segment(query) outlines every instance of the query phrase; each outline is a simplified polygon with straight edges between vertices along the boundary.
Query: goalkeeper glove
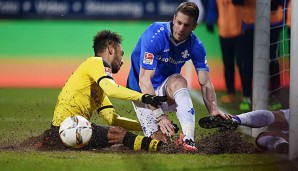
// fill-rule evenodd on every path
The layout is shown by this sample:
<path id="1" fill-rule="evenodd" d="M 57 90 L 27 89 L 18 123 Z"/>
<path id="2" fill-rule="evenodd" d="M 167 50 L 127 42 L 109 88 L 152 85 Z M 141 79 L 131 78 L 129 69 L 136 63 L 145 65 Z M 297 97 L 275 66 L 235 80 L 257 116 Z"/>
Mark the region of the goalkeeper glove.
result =
<path id="1" fill-rule="evenodd" d="M 146 104 L 151 104 L 149 105 L 156 106 L 161 105 L 162 102 L 166 102 L 167 101 L 167 97 L 165 96 L 157 96 L 148 94 L 144 94 L 142 97 L 142 102 Z"/>

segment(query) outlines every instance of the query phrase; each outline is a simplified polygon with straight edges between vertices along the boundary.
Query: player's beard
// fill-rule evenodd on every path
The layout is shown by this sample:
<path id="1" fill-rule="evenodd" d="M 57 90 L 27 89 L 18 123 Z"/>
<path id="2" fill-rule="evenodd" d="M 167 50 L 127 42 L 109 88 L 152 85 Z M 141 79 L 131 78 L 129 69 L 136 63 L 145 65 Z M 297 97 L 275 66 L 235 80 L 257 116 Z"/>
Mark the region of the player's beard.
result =
<path id="1" fill-rule="evenodd" d="M 117 53 L 118 54 L 117 48 L 115 48 L 115 52 L 113 60 L 111 64 L 112 72 L 114 74 L 118 73 L 118 72 L 123 64 L 122 57 L 123 53 L 123 51 L 121 56 L 119 55 L 118 57 Z"/>
<path id="2" fill-rule="evenodd" d="M 119 71 L 121 66 L 119 61 L 115 59 L 117 57 L 115 57 L 111 64 L 112 72 L 114 74 L 118 73 L 118 71 Z"/>

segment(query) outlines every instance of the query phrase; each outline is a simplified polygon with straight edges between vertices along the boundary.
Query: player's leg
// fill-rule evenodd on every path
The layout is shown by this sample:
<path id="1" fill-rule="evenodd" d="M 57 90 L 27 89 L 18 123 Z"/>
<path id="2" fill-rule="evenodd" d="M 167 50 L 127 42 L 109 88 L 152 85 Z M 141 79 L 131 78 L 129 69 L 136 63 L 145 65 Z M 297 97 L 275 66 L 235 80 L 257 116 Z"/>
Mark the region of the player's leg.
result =
<path id="1" fill-rule="evenodd" d="M 263 132 L 258 135 L 256 139 L 256 145 L 261 149 L 265 151 L 283 153 L 288 153 L 289 148 L 288 137 L 288 136 L 281 133 L 275 132 Z"/>
<path id="2" fill-rule="evenodd" d="M 142 150 L 155 151 L 160 150 L 161 147 L 163 143 L 160 141 L 152 138 L 134 134 L 130 132 L 127 132 L 124 128 L 112 126 L 113 127 L 109 127 L 109 130 L 107 136 L 108 142 L 111 144 L 122 144 L 127 147 L 134 150 Z"/>
<path id="3" fill-rule="evenodd" d="M 235 65 L 235 41 L 236 38 L 226 38 L 220 37 L 220 45 L 222 53 L 222 57 L 224 66 L 224 73 L 226 86 L 227 92 L 226 91 L 227 94 L 222 96 L 220 100 L 224 103 L 230 103 L 235 101 L 235 85 L 234 87 L 235 81 L 234 75 L 235 69 L 234 71 Z"/>
<path id="4" fill-rule="evenodd" d="M 182 130 L 184 136 L 181 141 L 185 142 L 189 142 L 186 145 L 188 144 L 191 151 L 191 149 L 196 150 L 195 144 L 194 141 L 195 119 L 195 112 L 193 106 L 192 100 L 190 96 L 189 91 L 187 87 L 187 82 L 185 78 L 182 75 L 178 74 L 174 74 L 173 76 L 172 74 L 164 84 L 166 93 L 168 99 L 174 101 L 176 104 L 176 114 L 181 126 Z"/>
<path id="5" fill-rule="evenodd" d="M 147 108 L 147 105 L 141 102 L 136 101 L 132 101 L 133 106 L 139 121 L 141 125 L 145 136 L 146 136 L 150 137 L 154 132 L 158 131 L 158 126 L 156 123 L 156 119 L 153 114 L 151 109 Z"/>
<path id="6" fill-rule="evenodd" d="M 266 110 L 254 110 L 256 111 L 247 112 L 239 115 L 233 116 L 233 120 L 237 121 L 238 123 L 238 124 L 253 128 L 258 128 L 271 125 L 272 124 L 275 122 L 275 116 L 273 112 Z"/>
<path id="7" fill-rule="evenodd" d="M 278 128 L 282 130 L 288 130 L 289 127 L 287 119 L 289 115 L 289 110 L 270 111 L 268 110 L 255 110 L 257 111 L 253 111 L 241 114 L 233 117 L 234 120 L 238 122 L 238 124 L 239 124 L 253 128 L 258 128 L 266 126 L 270 126 Z"/>
<path id="8" fill-rule="evenodd" d="M 238 55 L 237 58 L 239 62 L 239 65 L 238 65 L 240 73 L 242 89 L 242 93 L 243 97 L 242 101 L 239 107 L 241 111 L 247 111 L 251 110 L 251 105 L 252 85 L 253 64 L 253 37 L 254 30 L 252 29 L 248 29 L 243 32 L 245 33 L 241 35 L 239 40 L 240 42 L 238 48 L 239 51 L 241 51 L 241 55 Z"/>
<path id="9" fill-rule="evenodd" d="M 140 123 L 145 136 L 148 137 L 149 137 L 166 142 L 169 142 L 171 138 L 163 134 L 159 128 L 155 118 L 152 112 L 152 110 L 147 107 L 147 105 L 141 102 L 133 101 L 132 103 L 137 116 Z M 166 102 L 162 103 L 161 108 L 165 111 L 172 111 L 174 105 L 176 108 L 176 106 L 173 100 L 169 99 L 168 98 L 168 102 Z M 155 90 L 156 95 L 162 96 L 166 95 L 165 86 L 166 81 L 167 83 L 167 79 L 157 88 L 156 92 Z M 172 106 L 168 105 L 169 100 L 170 101 L 172 101 Z"/>
<path id="10" fill-rule="evenodd" d="M 114 144 L 121 144 L 134 150 L 144 150 L 155 151 L 159 150 L 162 144 L 162 142 L 151 138 L 138 135 L 132 133 L 125 130 L 124 128 L 116 126 L 101 126 L 93 124 L 92 123 L 93 133 L 91 139 L 89 143 L 86 148 L 88 149 L 93 148 L 101 148 L 108 147 Z"/>
<path id="11" fill-rule="evenodd" d="M 92 134 L 91 138 L 89 142 L 84 148 L 85 149 L 95 149 L 108 147 L 112 145 L 108 142 L 108 138 L 109 126 L 102 126 L 94 124 L 91 124 L 92 128 Z"/>
<path id="12" fill-rule="evenodd" d="M 289 109 L 284 109 L 286 110 L 282 110 L 274 111 L 273 113 L 275 117 L 275 121 L 273 122 L 271 126 L 279 129 L 286 133 L 288 132 L 289 128 Z"/>
<path id="13" fill-rule="evenodd" d="M 164 142 L 168 142 L 170 141 L 170 137 L 164 135 L 159 128 L 155 118 L 153 114 L 151 109 L 147 108 L 147 105 L 141 102 L 133 101 L 132 103 L 137 116 L 142 128 L 143 132 L 146 137 L 150 137 Z"/>
<path id="14" fill-rule="evenodd" d="M 280 129 L 284 131 L 287 131 L 289 127 L 288 122 L 289 114 L 289 110 L 272 111 L 266 110 L 257 110 L 255 111 L 247 112 L 242 114 L 236 115 L 232 117 L 232 120 L 226 120 L 222 118 L 219 116 L 208 116 L 203 118 L 199 120 L 199 125 L 204 128 L 214 128 L 221 127 L 230 129 L 237 128 L 238 125 L 241 125 L 253 128 L 258 128 L 266 126 L 272 126 Z"/>

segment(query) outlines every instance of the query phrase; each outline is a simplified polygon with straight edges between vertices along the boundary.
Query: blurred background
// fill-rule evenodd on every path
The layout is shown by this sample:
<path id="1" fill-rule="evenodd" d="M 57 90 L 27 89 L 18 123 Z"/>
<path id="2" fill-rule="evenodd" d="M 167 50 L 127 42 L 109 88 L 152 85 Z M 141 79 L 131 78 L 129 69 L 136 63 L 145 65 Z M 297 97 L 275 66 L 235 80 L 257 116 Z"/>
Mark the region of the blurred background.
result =
<path id="1" fill-rule="evenodd" d="M 175 10 L 182 0 L 85 0 L 0 0 L 0 88 L 60 88 L 78 65 L 88 57 L 93 56 L 92 41 L 96 32 L 104 29 L 108 29 L 117 32 L 123 36 L 124 40 L 122 45 L 125 52 L 124 61 L 124 65 L 119 74 L 113 76 L 119 84 L 125 85 L 130 65 L 130 55 L 138 39 L 144 30 L 154 21 L 168 21 L 172 19 Z M 197 0 L 196 2 L 200 9 L 199 25 L 194 32 L 201 40 L 205 46 L 212 79 L 217 90 L 224 90 L 225 88 L 221 55 L 217 26 L 213 33 L 208 32 L 204 21 L 206 0 Z M 198 87 L 194 69 L 191 66 L 191 70 L 183 70 L 183 73 L 188 72 L 193 72 L 189 78 L 195 80 L 190 82 L 190 87 Z M 236 71 L 236 89 L 240 88 L 238 73 Z"/>
<path id="2" fill-rule="evenodd" d="M 130 67 L 130 55 L 140 36 L 150 24 L 156 21 L 168 21 L 172 20 L 175 10 L 183 0 L 64 0 L 0 0 L 0 88 L 61 88 L 67 79 L 81 62 L 87 58 L 94 55 L 92 46 L 93 42 L 93 36 L 99 31 L 106 29 L 116 32 L 123 36 L 124 40 L 122 45 L 125 52 L 124 59 L 124 64 L 119 73 L 113 76 L 118 84 L 125 86 L 127 77 Z M 208 22 L 212 13 L 210 8 L 213 1 L 203 0 L 191 0 L 197 4 L 200 10 L 200 16 L 198 19 L 199 26 L 193 31 L 204 44 L 207 54 L 207 58 L 210 71 L 210 75 L 218 95 L 218 99 L 224 103 L 231 104 L 224 101 L 225 95 L 227 91 L 225 77 L 218 24 L 213 22 L 211 30 Z M 269 46 L 277 45 L 278 49 L 277 58 L 271 61 L 279 63 L 280 71 L 272 76 L 276 77 L 280 77 L 280 86 L 272 91 L 286 96 L 281 98 L 278 94 L 277 98 L 282 99 L 287 103 L 288 99 L 287 92 L 280 91 L 285 87 L 288 89 L 289 81 L 289 51 L 285 20 L 282 20 L 279 39 Z M 183 68 L 182 73 L 186 78 L 189 84 L 189 88 L 200 88 L 194 68 L 189 61 Z M 237 103 L 242 101 L 242 88 L 239 73 L 238 66 L 235 64 L 234 81 L 236 95 Z M 286 2 L 281 9 L 276 11 L 271 11 L 271 16 L 281 12 L 285 17 L 287 12 Z M 232 0 L 226 0 L 224 1 L 216 1 L 218 3 L 232 3 Z M 277 28 L 271 26 L 270 30 Z M 276 101 L 274 96 L 272 104 Z M 240 56 L 245 56 L 243 52 Z"/>

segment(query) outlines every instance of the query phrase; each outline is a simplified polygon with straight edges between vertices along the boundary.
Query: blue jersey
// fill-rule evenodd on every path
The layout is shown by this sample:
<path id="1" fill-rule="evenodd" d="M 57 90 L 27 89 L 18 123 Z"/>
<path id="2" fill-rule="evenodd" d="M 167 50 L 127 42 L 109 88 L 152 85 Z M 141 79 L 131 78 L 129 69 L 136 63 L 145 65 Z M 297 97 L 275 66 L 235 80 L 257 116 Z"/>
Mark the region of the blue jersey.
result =
<path id="1" fill-rule="evenodd" d="M 142 35 L 132 53 L 131 58 L 131 67 L 127 82 L 127 87 L 134 90 L 141 92 L 139 85 L 139 77 L 140 67 L 141 67 L 147 70 L 155 70 L 155 74 L 151 80 L 154 88 L 155 89 L 169 76 L 176 73 L 180 73 L 182 67 L 187 61 L 191 59 L 196 69 L 196 70 L 200 70 L 209 71 L 209 68 L 207 64 L 206 53 L 203 45 L 193 32 L 185 41 L 176 44 L 172 37 L 172 22 L 156 22 L 151 24 Z"/>

